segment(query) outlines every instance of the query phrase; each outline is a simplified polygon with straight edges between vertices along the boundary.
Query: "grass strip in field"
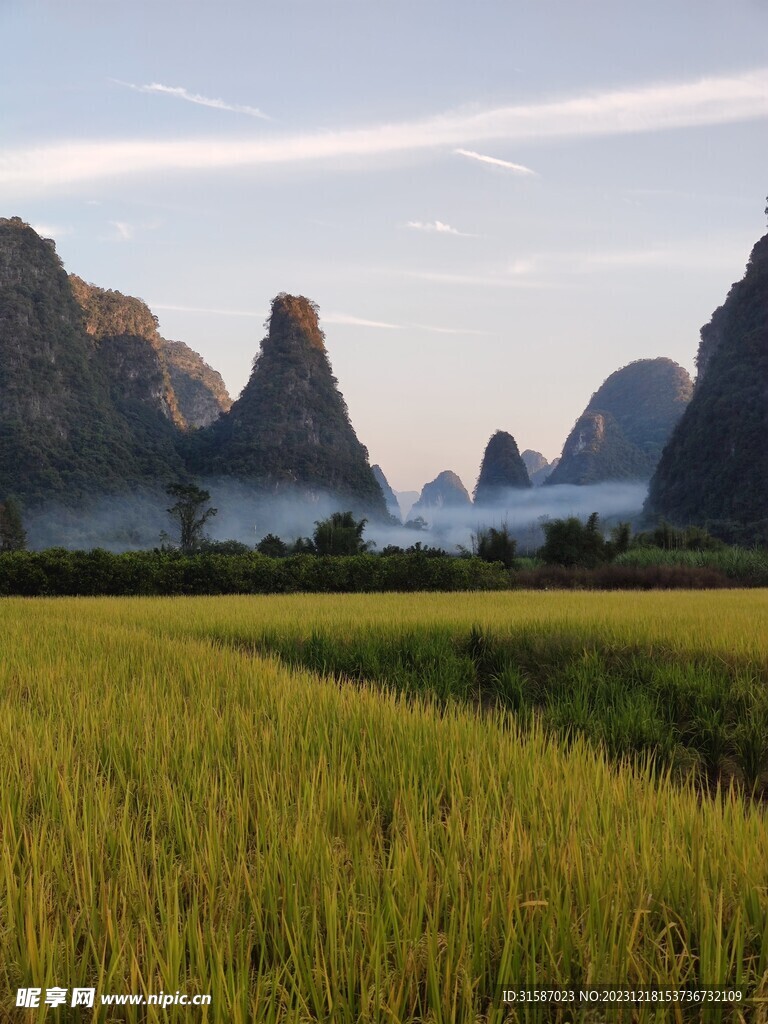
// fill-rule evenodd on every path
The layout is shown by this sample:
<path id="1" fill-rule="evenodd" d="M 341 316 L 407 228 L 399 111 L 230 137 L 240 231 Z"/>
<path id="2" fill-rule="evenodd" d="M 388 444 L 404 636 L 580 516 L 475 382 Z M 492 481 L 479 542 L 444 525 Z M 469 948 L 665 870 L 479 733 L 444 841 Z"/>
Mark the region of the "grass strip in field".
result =
<path id="1" fill-rule="evenodd" d="M 501 707 L 516 714 L 522 726 L 534 718 L 568 741 L 577 733 L 601 745 L 613 759 L 643 754 L 678 776 L 692 774 L 709 793 L 732 782 L 762 798 L 768 790 L 768 621 L 765 591 L 675 595 L 579 595 L 553 594 L 444 596 L 306 597 L 194 602 L 183 617 L 164 616 L 162 630 L 187 632 L 247 651 L 278 655 L 286 664 L 349 680 L 375 682 L 399 692 Z M 451 616 L 439 614 L 442 601 Z"/>

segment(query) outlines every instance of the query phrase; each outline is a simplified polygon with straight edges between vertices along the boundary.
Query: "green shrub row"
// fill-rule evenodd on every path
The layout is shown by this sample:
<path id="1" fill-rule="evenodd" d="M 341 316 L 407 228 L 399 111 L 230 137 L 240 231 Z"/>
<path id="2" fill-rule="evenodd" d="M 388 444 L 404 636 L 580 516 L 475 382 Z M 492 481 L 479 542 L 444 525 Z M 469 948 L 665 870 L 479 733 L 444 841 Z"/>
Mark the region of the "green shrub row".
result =
<path id="1" fill-rule="evenodd" d="M 196 554 L 187 556 L 169 552 L 112 553 L 98 549 L 87 552 L 52 549 L 39 552 L 13 552 L 0 555 L 0 595 L 39 596 L 98 596 L 255 594 L 311 592 L 447 591 L 509 589 L 510 575 L 501 563 L 488 563 L 476 558 L 433 558 L 418 554 L 383 556 L 367 555 L 345 556 L 299 555 L 287 558 L 272 558 L 256 553 L 244 555 Z"/>

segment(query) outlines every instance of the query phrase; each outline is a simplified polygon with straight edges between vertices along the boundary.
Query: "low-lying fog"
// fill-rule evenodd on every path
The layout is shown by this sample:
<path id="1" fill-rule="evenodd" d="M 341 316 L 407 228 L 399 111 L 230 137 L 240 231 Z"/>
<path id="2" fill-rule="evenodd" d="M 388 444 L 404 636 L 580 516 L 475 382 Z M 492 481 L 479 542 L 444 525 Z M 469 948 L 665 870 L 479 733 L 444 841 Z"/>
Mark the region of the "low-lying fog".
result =
<path id="1" fill-rule="evenodd" d="M 439 508 L 422 513 L 430 528 L 422 531 L 400 525 L 369 522 L 363 536 L 380 550 L 388 545 L 408 547 L 417 542 L 455 552 L 461 547 L 472 550 L 473 535 L 480 527 L 506 525 L 518 541 L 518 554 L 532 553 L 543 541 L 542 523 L 549 519 L 576 516 L 583 519 L 597 511 L 604 526 L 638 519 L 647 493 L 647 484 L 620 482 L 584 486 L 556 485 L 523 490 L 510 490 L 507 497 L 494 507 Z M 178 542 L 178 527 L 165 510 L 174 502 L 160 491 L 139 493 L 121 498 L 102 498 L 79 510 L 52 505 L 24 518 L 30 547 L 37 549 L 54 546 L 87 549 L 99 547 L 115 551 L 145 549 Z M 350 507 L 350 502 L 320 493 L 268 496 L 249 485 L 229 480 L 207 480 L 200 483 L 211 495 L 210 505 L 218 509 L 218 514 L 207 522 L 205 532 L 210 540 L 238 540 L 252 547 L 269 532 L 290 543 L 300 536 L 312 537 L 315 522 Z"/>

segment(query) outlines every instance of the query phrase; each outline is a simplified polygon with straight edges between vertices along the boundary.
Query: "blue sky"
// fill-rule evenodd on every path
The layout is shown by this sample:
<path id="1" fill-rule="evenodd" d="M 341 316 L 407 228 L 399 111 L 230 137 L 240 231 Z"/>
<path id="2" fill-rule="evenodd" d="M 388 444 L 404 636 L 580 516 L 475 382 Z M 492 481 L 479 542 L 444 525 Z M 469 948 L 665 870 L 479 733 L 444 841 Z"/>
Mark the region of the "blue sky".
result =
<path id="1" fill-rule="evenodd" d="M 699 329 L 743 272 L 752 244 L 765 231 L 768 155 L 768 6 L 760 0 L 670 0 L 639 5 L 616 1 L 292 0 L 240 3 L 0 0 L 0 216 L 18 215 L 54 237 L 66 268 L 99 285 L 143 297 L 158 315 L 163 336 L 186 341 L 218 369 L 235 397 L 246 381 L 272 298 L 279 290 L 304 294 L 318 302 L 331 360 L 358 435 L 397 489 L 416 489 L 448 467 L 473 488 L 484 444 L 497 428 L 552 459 L 594 390 L 610 372 L 634 359 L 667 355 L 693 371 Z"/>

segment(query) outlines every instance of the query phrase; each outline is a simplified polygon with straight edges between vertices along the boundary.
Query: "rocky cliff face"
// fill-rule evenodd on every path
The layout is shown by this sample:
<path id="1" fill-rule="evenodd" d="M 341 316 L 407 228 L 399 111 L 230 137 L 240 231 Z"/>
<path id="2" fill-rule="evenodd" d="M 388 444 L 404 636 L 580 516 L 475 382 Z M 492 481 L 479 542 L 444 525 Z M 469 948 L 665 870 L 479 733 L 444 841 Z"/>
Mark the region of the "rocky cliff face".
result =
<path id="1" fill-rule="evenodd" d="M 190 465 L 201 475 L 232 476 L 255 484 L 272 494 L 295 489 L 332 493 L 344 499 L 354 508 L 371 514 L 386 515 L 385 499 L 368 462 L 367 450 L 358 440 L 349 420 L 347 408 L 331 370 L 315 305 L 304 297 L 281 294 L 273 300 L 268 334 L 262 343 L 250 380 L 230 410 L 208 429 L 197 433 L 190 448 Z"/>
<path id="2" fill-rule="evenodd" d="M 162 338 L 162 353 L 165 359 L 171 386 L 175 394 L 178 407 L 188 427 L 197 428 L 209 426 L 232 407 L 232 402 L 221 375 L 207 364 L 200 355 L 180 341 L 168 341 Z"/>
<path id="3" fill-rule="evenodd" d="M 534 487 L 541 486 L 548 477 L 554 470 L 559 463 L 560 459 L 559 457 L 555 459 L 550 464 L 547 460 L 541 453 L 530 450 L 526 450 L 520 455 L 526 467 L 531 483 Z"/>
<path id="4" fill-rule="evenodd" d="M 485 450 L 474 494 L 475 505 L 493 505 L 503 501 L 509 489 L 531 488 L 531 484 L 525 464 L 521 457 L 516 443 L 511 434 L 498 430 L 490 439 Z"/>
<path id="5" fill-rule="evenodd" d="M 154 408 L 180 429 L 208 426 L 232 405 L 220 375 L 206 364 L 198 354 L 181 342 L 168 341 L 159 334 L 157 319 L 143 300 L 89 284 L 71 273 L 70 281 L 74 295 L 84 312 L 86 331 L 92 338 L 120 394 L 122 382 L 126 384 L 133 400 Z"/>
<path id="6" fill-rule="evenodd" d="M 768 233 L 753 248 L 744 278 L 732 286 L 724 303 L 701 332 L 701 342 L 697 360 L 698 376 L 693 398 L 668 443 L 651 482 L 646 511 L 651 520 L 662 516 L 679 525 L 695 524 L 705 526 L 729 540 L 768 542 L 768 299 Z"/>
<path id="7" fill-rule="evenodd" d="M 465 487 L 456 473 L 447 470 L 440 473 L 435 479 L 424 486 L 418 501 L 412 507 L 409 514 L 409 518 L 414 518 L 418 516 L 428 516 L 430 512 L 441 509 L 448 508 L 458 509 L 471 507 L 471 499 Z"/>
<path id="8" fill-rule="evenodd" d="M 70 282 L 74 296 L 83 309 L 85 330 L 94 341 L 97 357 L 101 360 L 111 382 L 114 399 L 123 404 L 141 403 L 147 410 L 155 409 L 163 418 L 180 428 L 186 427 L 186 423 L 179 409 L 162 352 L 162 342 L 158 333 L 156 319 L 142 300 L 89 284 L 75 275 L 70 275 Z"/>
<path id="9" fill-rule="evenodd" d="M 559 465 L 547 478 L 546 484 L 564 483 L 586 485 L 612 480 L 640 480 L 646 478 L 650 471 L 649 461 L 646 456 L 627 440 L 611 413 L 605 412 L 587 412 L 580 417 L 566 441 Z"/>
<path id="10" fill-rule="evenodd" d="M 64 270 L 51 240 L 45 240 L 18 218 L 0 219 L 0 502 L 11 496 L 22 499 L 26 511 L 50 502 L 76 509 L 101 497 L 132 494 L 165 507 L 163 488 L 194 473 L 227 478 L 240 495 L 273 494 L 293 487 L 310 510 L 323 494 L 358 512 L 388 520 L 383 493 L 369 465 L 365 448 L 357 439 L 329 363 L 315 305 L 301 296 L 279 295 L 273 303 L 269 334 L 264 340 L 250 380 L 239 401 L 232 405 L 220 376 L 184 344 L 162 339 L 154 316 L 142 300 L 89 284 Z M 55 522 L 45 522 L 46 542 L 56 542 Z"/>
<path id="11" fill-rule="evenodd" d="M 588 484 L 614 480 L 649 480 L 665 444 L 690 399 L 693 385 L 686 371 L 669 358 L 637 360 L 612 374 L 592 397 L 584 413 L 576 423 L 564 446 L 560 462 L 546 480 L 546 484 Z"/>
<path id="12" fill-rule="evenodd" d="M 138 443 L 132 418 L 114 404 L 107 370 L 84 326 L 82 312 L 52 242 L 43 239 L 18 218 L 0 219 L 0 466 L 0 494 L 17 494 L 29 506 L 53 499 L 73 504 L 91 492 L 113 492 L 146 480 L 148 475 L 166 472 L 179 461 L 171 444 L 149 456 Z"/>
<path id="13" fill-rule="evenodd" d="M 391 487 L 383 471 L 379 465 L 372 465 L 372 471 L 382 491 L 388 513 L 400 522 L 401 516 L 400 508 L 397 497 Z"/>

